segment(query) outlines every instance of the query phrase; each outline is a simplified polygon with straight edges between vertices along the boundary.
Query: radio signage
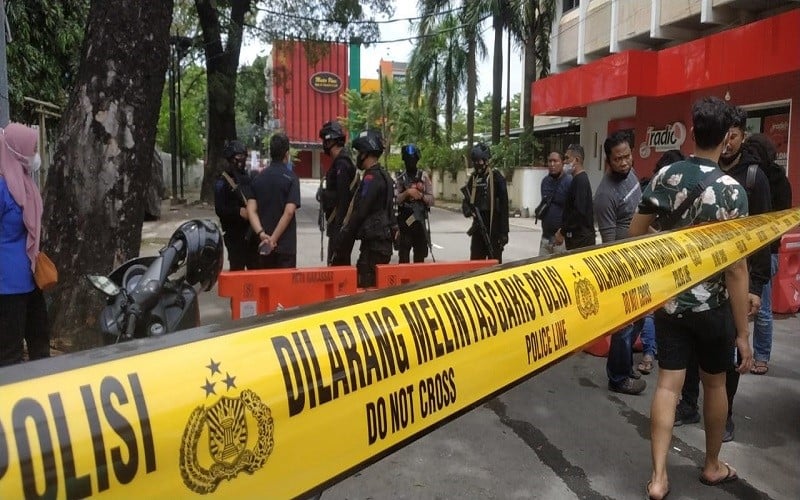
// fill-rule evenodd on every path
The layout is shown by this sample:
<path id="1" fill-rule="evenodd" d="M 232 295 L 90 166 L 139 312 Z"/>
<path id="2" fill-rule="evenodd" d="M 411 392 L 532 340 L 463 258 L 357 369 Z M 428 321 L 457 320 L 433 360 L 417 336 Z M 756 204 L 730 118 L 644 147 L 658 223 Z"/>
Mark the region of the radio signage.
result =
<path id="1" fill-rule="evenodd" d="M 647 128 L 646 137 L 646 142 L 641 144 L 639 151 L 642 158 L 649 158 L 652 149 L 658 152 L 662 152 L 674 149 L 680 149 L 685 141 L 687 133 L 686 126 L 680 122 L 666 125 L 664 129 L 656 129 L 652 126 Z"/>
<path id="2" fill-rule="evenodd" d="M 311 87 L 316 91 L 322 93 L 334 93 L 341 89 L 342 85 L 342 79 L 337 75 L 331 72 L 319 72 L 311 75 L 309 82 Z"/>

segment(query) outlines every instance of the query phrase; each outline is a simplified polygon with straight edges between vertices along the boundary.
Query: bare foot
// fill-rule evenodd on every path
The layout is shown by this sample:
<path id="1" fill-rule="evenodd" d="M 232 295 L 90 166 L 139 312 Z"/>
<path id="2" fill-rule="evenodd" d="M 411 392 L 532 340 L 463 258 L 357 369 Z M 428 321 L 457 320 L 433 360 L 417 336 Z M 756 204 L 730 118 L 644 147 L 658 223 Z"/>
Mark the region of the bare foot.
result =
<path id="1" fill-rule="evenodd" d="M 715 486 L 738 479 L 737 471 L 726 463 L 718 462 L 716 467 L 711 469 L 707 468 L 704 469 L 700 476 L 701 483 L 710 486 Z"/>
<path id="2" fill-rule="evenodd" d="M 646 490 L 646 494 L 648 499 L 653 500 L 660 500 L 665 499 L 669 492 L 669 488 L 667 483 L 658 483 L 653 481 L 647 482 Z"/>

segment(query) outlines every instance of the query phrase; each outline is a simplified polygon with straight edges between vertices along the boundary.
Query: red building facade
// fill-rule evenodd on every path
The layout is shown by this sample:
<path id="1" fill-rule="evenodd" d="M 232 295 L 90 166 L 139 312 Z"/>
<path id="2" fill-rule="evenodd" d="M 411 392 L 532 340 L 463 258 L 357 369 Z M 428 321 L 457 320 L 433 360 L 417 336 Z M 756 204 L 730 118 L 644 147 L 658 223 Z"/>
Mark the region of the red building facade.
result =
<path id="1" fill-rule="evenodd" d="M 800 106 L 800 9 L 788 12 L 659 51 L 629 51 L 610 55 L 601 59 L 546 78 L 534 83 L 531 110 L 533 114 L 591 117 L 595 108 L 607 113 L 616 101 L 628 111 L 606 120 L 598 119 L 597 111 L 581 131 L 583 147 L 602 150 L 602 142 L 607 134 L 620 128 L 633 130 L 635 139 L 634 155 L 636 171 L 648 177 L 663 150 L 677 148 L 687 154 L 692 152 L 691 121 L 691 106 L 699 98 L 713 94 L 748 110 L 748 130 L 769 134 L 779 151 L 778 162 L 786 167 L 796 206 L 800 200 Z M 601 170 L 602 161 L 598 159 L 597 164 Z"/>
<path id="2" fill-rule="evenodd" d="M 298 42 L 277 41 L 273 46 L 272 90 L 273 102 L 273 118 L 278 119 L 279 129 L 288 135 L 292 147 L 300 151 L 293 168 L 299 177 L 318 177 L 320 171 L 325 171 L 330 162 L 326 155 L 321 155 L 321 142 L 318 136 L 319 129 L 324 122 L 347 116 L 347 108 L 342 98 L 348 87 L 348 46 L 343 44 L 309 45 Z"/>

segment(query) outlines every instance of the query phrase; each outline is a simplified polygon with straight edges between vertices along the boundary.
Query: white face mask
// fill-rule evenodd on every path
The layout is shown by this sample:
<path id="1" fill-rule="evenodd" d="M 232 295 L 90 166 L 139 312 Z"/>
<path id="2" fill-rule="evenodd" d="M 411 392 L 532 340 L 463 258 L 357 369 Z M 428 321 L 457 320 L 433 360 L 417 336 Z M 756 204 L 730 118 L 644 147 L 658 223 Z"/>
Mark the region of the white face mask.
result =
<path id="1" fill-rule="evenodd" d="M 563 173 L 567 174 L 571 174 L 573 172 L 574 168 L 574 164 L 570 163 L 564 163 L 563 166 Z"/>
<path id="2" fill-rule="evenodd" d="M 33 156 L 27 158 L 28 163 L 31 173 L 35 173 L 39 171 L 41 166 L 41 158 L 38 152 Z"/>

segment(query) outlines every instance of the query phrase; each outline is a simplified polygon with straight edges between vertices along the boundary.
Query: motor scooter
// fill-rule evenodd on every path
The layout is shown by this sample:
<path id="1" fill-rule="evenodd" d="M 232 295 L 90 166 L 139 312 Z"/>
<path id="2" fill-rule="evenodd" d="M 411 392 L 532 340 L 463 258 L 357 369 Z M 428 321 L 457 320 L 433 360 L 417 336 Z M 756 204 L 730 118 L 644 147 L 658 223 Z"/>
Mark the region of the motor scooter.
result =
<path id="1" fill-rule="evenodd" d="M 99 326 L 103 334 L 104 343 L 110 344 L 133 339 L 157 336 L 199 326 L 199 316 L 198 291 L 209 291 L 216 282 L 223 263 L 223 241 L 220 229 L 212 221 L 196 219 L 185 222 L 175 231 L 167 245 L 160 249 L 158 256 L 139 257 L 126 262 L 115 269 L 108 276 L 96 275 L 86 276 L 92 285 L 107 296 L 107 304 L 100 313 Z"/>

